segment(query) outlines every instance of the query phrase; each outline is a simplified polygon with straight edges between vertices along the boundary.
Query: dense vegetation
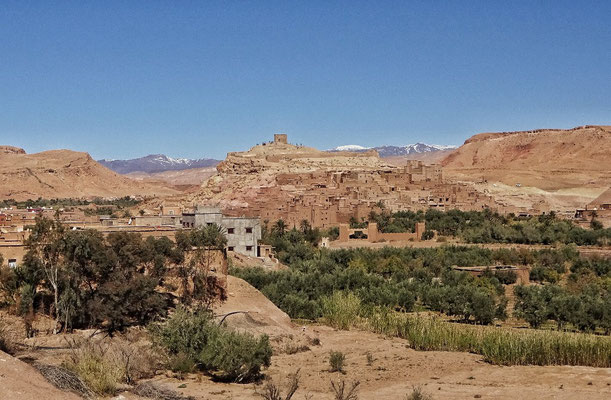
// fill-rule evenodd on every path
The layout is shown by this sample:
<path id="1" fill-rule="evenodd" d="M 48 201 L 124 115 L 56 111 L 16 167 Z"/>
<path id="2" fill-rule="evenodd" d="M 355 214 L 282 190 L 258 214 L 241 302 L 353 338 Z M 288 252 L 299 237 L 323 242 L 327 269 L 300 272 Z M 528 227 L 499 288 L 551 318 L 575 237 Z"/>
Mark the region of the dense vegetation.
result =
<path id="1" fill-rule="evenodd" d="M 566 246 L 558 250 L 494 249 L 459 246 L 446 246 L 435 248 L 385 248 L 377 250 L 361 248 L 330 251 L 315 248 L 307 231 L 273 229 L 267 239 L 277 247 L 280 259 L 291 267 L 287 270 L 268 272 L 259 269 L 234 269 L 230 272 L 247 280 L 293 318 L 316 319 L 324 315 L 325 300 L 337 292 L 354 293 L 365 307 L 381 306 L 398 311 L 428 310 L 440 312 L 466 322 L 489 324 L 506 316 L 505 284 L 516 283 L 515 273 L 486 271 L 481 277 L 474 277 L 469 274 L 452 270 L 451 266 L 524 265 L 532 266 L 537 280 L 537 271 L 554 271 L 558 279 L 571 270 L 566 287 L 554 292 L 559 296 L 562 292 L 571 299 L 561 304 L 577 304 L 580 314 L 589 316 L 590 322 L 581 321 L 573 317 L 560 317 L 558 313 L 546 312 L 542 321 L 555 320 L 561 328 L 608 331 L 609 313 L 600 312 L 610 300 L 609 275 L 611 260 L 581 259 L 574 247 Z M 536 309 L 517 301 L 517 314 L 530 322 L 529 308 Z M 524 289 L 520 287 L 516 291 L 519 300 Z M 563 309 L 554 302 L 553 307 Z M 555 290 L 545 287 L 545 291 Z"/>
<path id="2" fill-rule="evenodd" d="M 180 306 L 168 320 L 163 323 L 152 325 L 150 329 L 156 343 L 169 353 L 170 359 L 169 365 L 175 370 L 185 373 L 200 369 L 213 373 L 215 377 L 219 379 L 239 382 L 248 381 L 257 377 L 260 373 L 261 367 L 270 365 L 272 352 L 267 335 L 256 338 L 250 334 L 227 330 L 217 324 L 208 310 L 200 309 L 189 311 Z"/>
<path id="3" fill-rule="evenodd" d="M 190 303 L 194 298 L 205 302 L 218 294 L 214 278 L 209 276 L 202 267 L 208 262 L 206 248 L 224 248 L 225 238 L 218 227 L 214 225 L 188 232 L 179 232 L 177 244 L 165 237 L 143 239 L 138 233 L 114 232 L 105 237 L 100 232 L 93 230 L 67 230 L 60 222 L 43 218 L 38 218 L 26 243 L 27 251 L 21 264 L 17 268 L 1 267 L 0 272 L 0 305 L 10 308 L 24 317 L 27 325 L 37 312 L 47 313 L 56 319 L 56 330 L 92 327 L 104 329 L 111 333 L 131 325 L 142 325 L 165 315 L 172 306 L 174 299 L 167 293 L 174 290 L 181 293 L 180 301 Z M 182 288 L 176 288 L 166 282 L 170 266 L 182 283 Z"/>
<path id="4" fill-rule="evenodd" d="M 353 327 L 405 338 L 415 349 L 465 351 L 481 354 L 490 362 L 509 365 L 535 364 L 540 365 L 560 364 L 611 367 L 611 338 L 581 333 L 554 332 L 549 330 L 525 331 L 451 323 L 428 315 L 416 316 L 408 311 L 436 311 L 463 322 L 487 325 L 506 316 L 505 285 L 517 282 L 515 273 L 487 270 L 479 277 L 452 270 L 452 266 L 480 266 L 500 264 L 527 265 L 539 270 L 550 276 L 552 270 L 564 286 L 553 285 L 543 279 L 544 286 L 516 286 L 515 314 L 537 328 L 550 319 L 555 321 L 558 328 L 609 334 L 610 312 L 611 260 L 582 258 L 573 246 L 564 246 L 557 250 L 497 249 L 448 245 L 436 248 L 385 248 L 377 250 L 363 248 L 335 250 L 315 248 L 307 230 L 287 229 L 274 228 L 268 234 L 268 240 L 278 247 L 281 259 L 289 265 L 289 269 L 271 272 L 256 268 L 246 269 L 231 269 L 231 273 L 244 278 L 293 318 L 317 319 L 341 329 Z"/>
<path id="5" fill-rule="evenodd" d="M 554 213 L 546 215 L 527 217 L 517 217 L 512 214 L 504 216 L 489 210 L 479 211 L 469 211 L 451 210 L 444 212 L 438 210 L 430 209 L 425 212 L 402 211 L 393 213 L 384 210 L 380 213 L 371 212 L 367 220 L 378 224 L 378 229 L 382 232 L 397 232 L 414 231 L 416 222 L 426 222 L 427 236 L 434 231 L 443 236 L 457 237 L 469 243 L 505 243 L 528 244 L 551 244 L 558 243 L 582 245 L 602 245 L 611 243 L 611 228 L 603 229 L 601 224 L 595 219 L 591 222 L 592 229 L 584 229 L 574 224 L 570 221 L 557 218 Z M 352 225 L 363 223 L 356 221 L 352 221 Z"/>

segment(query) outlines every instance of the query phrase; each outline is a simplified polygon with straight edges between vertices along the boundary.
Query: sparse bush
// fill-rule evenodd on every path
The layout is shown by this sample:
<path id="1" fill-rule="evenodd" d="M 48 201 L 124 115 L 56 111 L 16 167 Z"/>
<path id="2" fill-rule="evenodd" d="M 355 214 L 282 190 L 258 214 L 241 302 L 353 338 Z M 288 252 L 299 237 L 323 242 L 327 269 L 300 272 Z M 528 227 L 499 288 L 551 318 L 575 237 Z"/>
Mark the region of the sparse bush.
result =
<path id="1" fill-rule="evenodd" d="M 57 366 L 40 364 L 34 364 L 35 368 L 52 384 L 59 389 L 72 392 L 77 394 L 84 398 L 89 399 L 94 395 L 90 389 L 76 373 L 65 368 Z"/>
<path id="2" fill-rule="evenodd" d="M 432 396 L 426 393 L 419 387 L 414 387 L 411 393 L 406 395 L 404 400 L 432 400 Z"/>
<path id="3" fill-rule="evenodd" d="M 357 381 L 353 381 L 349 386 L 346 386 L 346 382 L 342 380 L 342 381 L 336 383 L 331 380 L 331 386 L 334 396 L 334 400 L 358 400 L 358 388 L 361 382 Z"/>
<path id="4" fill-rule="evenodd" d="M 123 380 L 124 374 L 122 367 L 113 362 L 107 355 L 107 349 L 100 345 L 89 341 L 85 341 L 72 349 L 69 359 L 62 364 L 62 367 L 77 374 L 87 386 L 97 395 L 114 395 L 117 389 L 118 384 Z"/>
<path id="5" fill-rule="evenodd" d="M 173 390 L 164 386 L 158 384 L 154 382 L 144 382 L 137 385 L 131 392 L 141 397 L 157 400 L 192 400 L 195 399 L 191 396 L 184 396 Z"/>
<path id="6" fill-rule="evenodd" d="M 263 389 L 263 393 L 259 394 L 266 400 L 291 400 L 293 396 L 296 392 L 299 387 L 299 369 L 293 374 L 289 374 L 289 382 L 286 394 L 283 398 L 280 390 L 272 381 L 268 381 L 265 385 Z"/>
<path id="7" fill-rule="evenodd" d="M 339 372 L 344 373 L 345 355 L 345 354 L 339 351 L 332 351 L 330 354 L 329 362 L 330 366 L 330 371 L 333 372 Z"/>

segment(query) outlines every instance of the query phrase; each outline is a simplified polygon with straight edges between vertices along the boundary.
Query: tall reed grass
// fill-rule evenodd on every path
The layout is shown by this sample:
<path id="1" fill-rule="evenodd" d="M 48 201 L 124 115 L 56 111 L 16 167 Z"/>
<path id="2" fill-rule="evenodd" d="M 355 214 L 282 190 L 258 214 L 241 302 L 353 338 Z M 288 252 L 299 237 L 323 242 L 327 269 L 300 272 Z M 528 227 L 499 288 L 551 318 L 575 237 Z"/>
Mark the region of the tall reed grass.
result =
<path id="1" fill-rule="evenodd" d="M 407 339 L 411 347 L 417 350 L 434 351 L 456 351 L 469 352 L 482 355 L 489 362 L 501 365 L 575 365 L 611 368 L 611 338 L 607 336 L 528 329 L 523 330 L 485 326 L 476 326 L 449 322 L 429 315 L 417 315 L 401 313 L 383 307 L 361 308 L 357 316 L 354 316 L 353 307 L 357 302 L 352 298 L 353 294 L 337 293 L 327 299 L 327 304 L 323 309 L 324 320 L 331 325 L 345 329 L 352 327 L 401 338 Z M 342 315 L 341 310 L 346 308 L 346 301 L 351 305 L 349 314 Z M 333 310 L 328 315 L 324 310 Z M 336 299 L 338 306 L 333 306 Z"/>

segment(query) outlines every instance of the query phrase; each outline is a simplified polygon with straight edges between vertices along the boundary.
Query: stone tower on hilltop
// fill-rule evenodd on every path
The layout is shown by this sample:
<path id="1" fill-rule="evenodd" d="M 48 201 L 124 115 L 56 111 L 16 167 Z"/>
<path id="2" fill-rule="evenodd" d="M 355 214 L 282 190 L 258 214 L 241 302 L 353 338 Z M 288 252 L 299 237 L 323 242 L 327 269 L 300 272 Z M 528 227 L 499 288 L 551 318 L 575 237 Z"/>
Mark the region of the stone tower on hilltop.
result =
<path id="1" fill-rule="evenodd" d="M 288 134 L 274 134 L 274 144 L 288 144 L 287 135 Z"/>

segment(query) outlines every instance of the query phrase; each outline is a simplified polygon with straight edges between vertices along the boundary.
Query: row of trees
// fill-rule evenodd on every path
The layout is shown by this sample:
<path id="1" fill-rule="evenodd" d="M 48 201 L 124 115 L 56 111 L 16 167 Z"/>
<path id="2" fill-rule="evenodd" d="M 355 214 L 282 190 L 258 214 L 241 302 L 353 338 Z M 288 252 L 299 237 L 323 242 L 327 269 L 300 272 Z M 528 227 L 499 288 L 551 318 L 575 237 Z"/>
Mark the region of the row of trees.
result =
<path id="1" fill-rule="evenodd" d="M 370 212 L 367 220 L 378 224 L 378 229 L 382 232 L 414 232 L 416 222 L 426 222 L 428 230 L 435 230 L 439 235 L 459 237 L 469 243 L 509 243 L 534 244 L 573 243 L 579 245 L 599 245 L 611 242 L 611 228 L 604 229 L 598 221 L 593 220 L 591 225 L 592 229 L 584 229 L 574 224 L 570 221 L 558 219 L 553 212 L 547 215 L 532 217 L 517 217 L 512 214 L 504 216 L 486 209 L 482 211 L 464 211 L 456 210 L 442 211 L 430 209 L 425 212 L 421 210 L 416 212 L 408 211 L 403 211 L 392 213 L 382 208 L 380 213 L 374 211 Z M 367 221 L 358 221 L 354 219 L 351 223 L 354 227 L 365 225 Z"/>
<path id="2" fill-rule="evenodd" d="M 14 207 L 21 208 L 44 207 L 51 207 L 58 206 L 62 207 L 79 206 L 84 206 L 92 204 L 100 206 L 116 206 L 120 208 L 124 208 L 136 206 L 142 202 L 142 200 L 133 198 L 129 196 L 113 199 L 94 198 L 92 200 L 76 198 L 64 198 L 44 199 L 39 197 L 38 199 L 30 199 L 23 201 L 19 201 L 12 199 L 0 200 L 0 207 Z"/>

